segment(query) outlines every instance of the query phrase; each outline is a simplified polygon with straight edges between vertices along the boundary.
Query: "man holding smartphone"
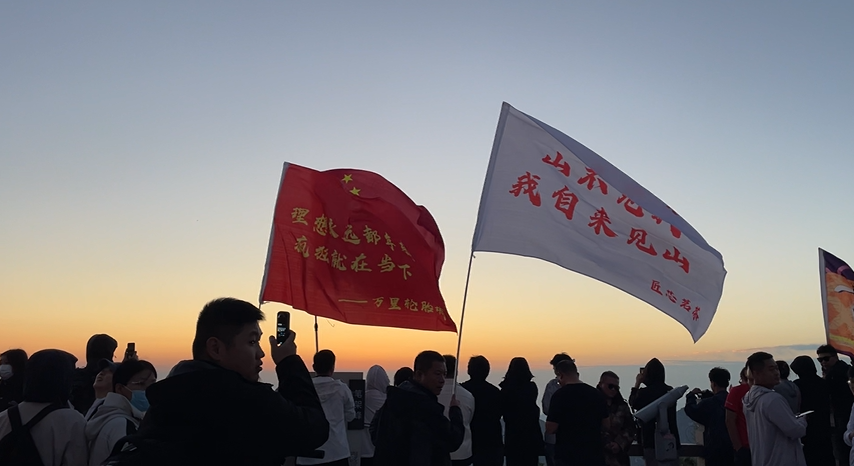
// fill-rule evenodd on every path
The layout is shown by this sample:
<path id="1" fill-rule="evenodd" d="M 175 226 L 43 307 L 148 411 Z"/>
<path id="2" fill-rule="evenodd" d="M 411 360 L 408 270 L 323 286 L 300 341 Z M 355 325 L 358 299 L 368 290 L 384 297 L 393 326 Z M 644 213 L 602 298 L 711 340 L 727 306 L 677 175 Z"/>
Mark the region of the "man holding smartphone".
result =
<path id="1" fill-rule="evenodd" d="M 199 314 L 193 346 L 193 360 L 179 362 L 165 380 L 156 383 L 146 390 L 150 406 L 136 436 L 130 436 L 123 452 L 107 460 L 106 464 L 118 465 L 127 464 L 193 464 L 222 465 L 245 464 L 279 466 L 289 457 L 312 452 L 327 440 L 329 427 L 306 366 L 296 353 L 295 334 L 291 331 L 288 338 L 280 345 L 274 336 L 269 337 L 270 350 L 279 382 L 278 392 L 258 380 L 265 352 L 261 348 L 261 329 L 258 322 L 265 318 L 260 309 L 250 303 L 232 298 L 220 298 L 208 303 Z"/>

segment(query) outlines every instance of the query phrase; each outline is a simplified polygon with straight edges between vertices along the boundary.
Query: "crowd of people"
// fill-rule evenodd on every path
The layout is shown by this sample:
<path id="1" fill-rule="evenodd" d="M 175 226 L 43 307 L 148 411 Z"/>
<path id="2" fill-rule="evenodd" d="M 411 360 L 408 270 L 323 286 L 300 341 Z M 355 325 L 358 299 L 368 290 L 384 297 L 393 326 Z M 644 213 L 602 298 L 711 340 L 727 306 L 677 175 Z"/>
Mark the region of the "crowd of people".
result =
<path id="1" fill-rule="evenodd" d="M 489 382 L 490 362 L 483 356 L 470 357 L 466 369 L 468 380 L 457 384 L 457 358 L 426 350 L 417 355 L 412 368 L 399 368 L 391 380 L 382 366 L 372 366 L 366 374 L 364 398 L 356 401 L 350 388 L 335 378 L 336 354 L 326 349 L 313 355 L 314 378 L 297 352 L 293 331 L 283 342 L 269 336 L 269 347 L 278 380 L 277 390 L 258 380 L 265 354 L 261 344 L 263 312 L 251 303 L 225 297 L 208 303 L 199 314 L 190 360 L 180 362 L 160 382 L 155 367 L 129 347 L 120 362 L 114 362 L 118 343 L 108 335 L 92 335 L 87 345 L 85 366 L 74 369 L 78 359 L 65 351 L 47 348 L 29 356 L 20 348 L 0 353 L 0 464 L 58 466 L 113 465 L 282 465 L 291 457 L 299 465 L 349 465 L 352 451 L 358 450 L 362 466 L 535 466 L 543 456 L 549 466 L 629 466 L 629 450 L 637 442 L 646 465 L 658 465 L 657 438 L 666 437 L 680 445 L 675 403 L 666 408 L 667 430 L 655 421 L 640 423 L 633 414 L 674 390 L 665 380 L 665 366 L 657 359 L 650 360 L 639 372 L 627 400 L 623 397 L 617 373 L 605 371 L 594 385 L 582 381 L 574 359 L 562 352 L 550 360 L 556 377 L 547 383 L 541 398 L 527 359 L 513 358 L 498 387 Z M 733 387 L 728 370 L 717 367 L 708 372 L 709 389 L 694 388 L 686 395 L 685 414 L 703 428 L 703 456 L 708 466 L 854 466 L 851 445 L 854 435 L 854 371 L 829 344 L 817 348 L 821 374 L 810 356 L 799 356 L 789 364 L 761 351 L 750 356 Z M 346 430 L 363 410 L 357 448 Z"/>

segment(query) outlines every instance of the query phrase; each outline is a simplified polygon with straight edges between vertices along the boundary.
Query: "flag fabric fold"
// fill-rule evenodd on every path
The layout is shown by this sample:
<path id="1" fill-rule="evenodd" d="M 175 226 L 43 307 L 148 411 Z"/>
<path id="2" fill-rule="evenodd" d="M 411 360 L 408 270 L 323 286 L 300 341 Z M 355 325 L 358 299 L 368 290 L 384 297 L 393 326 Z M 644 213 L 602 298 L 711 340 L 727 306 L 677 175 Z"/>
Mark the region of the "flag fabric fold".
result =
<path id="1" fill-rule="evenodd" d="M 261 302 L 275 301 L 287 304 L 311 314 L 353 324 L 441 331 L 456 331 L 456 326 L 448 314 L 438 283 L 444 259 L 444 244 L 436 222 L 427 209 L 414 203 L 405 193 L 377 173 L 352 169 L 335 169 L 321 172 L 297 165 L 285 163 L 277 198 L 260 297 Z"/>
<path id="2" fill-rule="evenodd" d="M 497 252 L 538 258 L 607 283 L 644 301 L 675 319 L 689 331 L 695 342 L 707 331 L 721 298 L 726 272 L 721 254 L 709 245 L 687 221 L 649 191 L 594 152 L 568 136 L 504 103 L 501 112 L 482 194 L 472 246 L 473 251 Z"/>
<path id="3" fill-rule="evenodd" d="M 854 358 L 854 272 L 848 264 L 829 252 L 819 249 L 820 279 L 823 310 L 828 343 L 844 354 Z"/>

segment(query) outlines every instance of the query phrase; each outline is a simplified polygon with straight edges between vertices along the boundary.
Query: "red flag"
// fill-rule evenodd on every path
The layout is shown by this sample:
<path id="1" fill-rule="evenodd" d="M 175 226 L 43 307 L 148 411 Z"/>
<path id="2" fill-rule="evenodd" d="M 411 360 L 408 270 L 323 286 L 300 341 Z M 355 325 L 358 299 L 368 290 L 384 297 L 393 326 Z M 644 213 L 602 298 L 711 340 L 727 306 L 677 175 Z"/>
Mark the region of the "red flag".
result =
<path id="1" fill-rule="evenodd" d="M 277 199 L 260 300 L 285 303 L 314 315 L 354 324 L 456 332 L 456 326 L 448 314 L 438 283 L 444 259 L 444 244 L 436 222 L 426 208 L 415 204 L 407 195 L 378 174 L 362 170 L 338 169 L 321 172 L 286 162 Z"/>

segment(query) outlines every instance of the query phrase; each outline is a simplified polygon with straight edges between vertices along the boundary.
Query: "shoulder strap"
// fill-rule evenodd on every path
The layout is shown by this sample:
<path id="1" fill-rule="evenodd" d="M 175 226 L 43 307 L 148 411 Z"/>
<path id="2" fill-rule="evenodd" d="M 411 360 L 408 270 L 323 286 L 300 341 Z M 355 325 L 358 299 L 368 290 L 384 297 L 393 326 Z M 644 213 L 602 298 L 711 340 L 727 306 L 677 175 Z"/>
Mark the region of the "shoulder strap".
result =
<path id="1" fill-rule="evenodd" d="M 11 424 L 12 432 L 20 431 L 22 428 L 22 420 L 20 415 L 19 406 L 15 405 L 8 409 L 9 417 Z"/>
<path id="2" fill-rule="evenodd" d="M 54 403 L 49 405 L 44 408 L 29 421 L 23 428 L 28 431 L 43 419 L 49 414 L 59 409 L 63 409 L 63 406 Z"/>

